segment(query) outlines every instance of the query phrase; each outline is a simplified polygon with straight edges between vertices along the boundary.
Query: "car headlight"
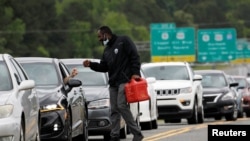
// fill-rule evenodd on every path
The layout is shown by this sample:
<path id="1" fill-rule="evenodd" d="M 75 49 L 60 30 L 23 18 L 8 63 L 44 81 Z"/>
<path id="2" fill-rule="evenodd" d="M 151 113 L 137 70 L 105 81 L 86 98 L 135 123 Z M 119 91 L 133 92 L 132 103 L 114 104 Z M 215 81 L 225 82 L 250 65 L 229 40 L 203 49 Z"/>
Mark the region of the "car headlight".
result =
<path id="1" fill-rule="evenodd" d="M 14 106 L 12 105 L 4 105 L 0 106 L 0 118 L 4 118 L 8 117 L 12 114 Z"/>
<path id="2" fill-rule="evenodd" d="M 191 93 L 192 91 L 192 87 L 185 87 L 187 88 L 182 88 L 180 89 L 180 93 Z"/>
<path id="3" fill-rule="evenodd" d="M 230 92 L 227 93 L 223 95 L 222 96 L 221 100 L 230 100 L 234 99 L 233 94 Z"/>
<path id="4" fill-rule="evenodd" d="M 62 105 L 58 104 L 50 104 L 52 105 L 48 105 L 42 106 L 40 111 L 42 112 L 46 112 L 58 110 L 64 110 L 65 109 Z"/>
<path id="5" fill-rule="evenodd" d="M 93 109 L 102 108 L 106 108 L 110 107 L 110 100 L 108 99 L 100 99 L 102 100 L 91 101 L 88 105 L 88 109 Z"/>

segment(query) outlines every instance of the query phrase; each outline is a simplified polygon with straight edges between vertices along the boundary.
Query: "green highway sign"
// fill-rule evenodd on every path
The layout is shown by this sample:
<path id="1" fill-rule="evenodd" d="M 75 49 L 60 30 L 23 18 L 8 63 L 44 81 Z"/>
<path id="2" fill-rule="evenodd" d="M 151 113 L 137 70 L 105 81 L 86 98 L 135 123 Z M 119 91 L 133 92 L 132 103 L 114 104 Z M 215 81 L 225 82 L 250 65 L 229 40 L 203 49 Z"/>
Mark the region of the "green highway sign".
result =
<path id="1" fill-rule="evenodd" d="M 236 57 L 236 37 L 237 39 L 236 30 L 233 28 L 222 28 L 218 29 L 199 29 L 197 34 L 198 45 L 198 49 L 197 54 L 198 62 L 204 63 L 205 62 L 228 62 L 234 60 Z"/>
<path id="2" fill-rule="evenodd" d="M 152 26 L 151 24 L 151 52 L 152 60 L 153 62 L 164 61 L 186 61 L 191 62 L 195 61 L 195 29 L 191 27 L 181 28 L 164 28 L 165 27 L 163 26 L 156 25 Z M 155 27 L 163 27 L 163 28 L 153 28 Z"/>
<path id="3" fill-rule="evenodd" d="M 249 63 L 250 57 L 250 44 L 247 39 L 237 39 L 236 55 L 236 60 L 233 62 L 242 63 Z"/>

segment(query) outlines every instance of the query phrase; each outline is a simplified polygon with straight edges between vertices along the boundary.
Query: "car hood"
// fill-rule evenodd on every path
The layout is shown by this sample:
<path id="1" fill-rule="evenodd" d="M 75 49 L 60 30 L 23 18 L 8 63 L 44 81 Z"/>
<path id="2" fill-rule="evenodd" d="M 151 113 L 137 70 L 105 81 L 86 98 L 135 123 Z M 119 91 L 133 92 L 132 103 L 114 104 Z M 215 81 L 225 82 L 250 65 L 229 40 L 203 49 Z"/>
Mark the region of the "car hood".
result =
<path id="1" fill-rule="evenodd" d="M 203 86 L 203 94 L 211 94 L 224 93 L 229 91 L 229 88 L 228 87 L 216 88 L 204 88 Z"/>
<path id="2" fill-rule="evenodd" d="M 184 88 L 192 86 L 191 81 L 187 80 L 158 80 L 154 83 L 153 84 L 153 85 L 155 89 L 173 89 Z"/>
<path id="3" fill-rule="evenodd" d="M 109 98 L 109 90 L 108 88 L 110 87 L 106 86 L 83 86 L 85 93 L 86 99 L 87 101 L 91 101 L 101 99 Z"/>
<path id="4" fill-rule="evenodd" d="M 59 100 L 63 95 L 63 93 L 61 91 L 61 87 L 57 86 L 59 87 L 40 87 L 36 88 L 38 99 L 39 97 L 40 106 L 47 105 L 53 103 L 57 103 Z"/>

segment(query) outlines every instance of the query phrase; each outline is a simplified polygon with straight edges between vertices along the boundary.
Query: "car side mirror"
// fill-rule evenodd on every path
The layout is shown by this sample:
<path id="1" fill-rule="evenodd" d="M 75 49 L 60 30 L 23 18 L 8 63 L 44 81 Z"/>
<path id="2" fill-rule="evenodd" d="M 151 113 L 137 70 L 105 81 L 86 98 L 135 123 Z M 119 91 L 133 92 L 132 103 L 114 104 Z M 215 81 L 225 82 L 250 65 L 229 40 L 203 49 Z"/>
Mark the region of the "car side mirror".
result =
<path id="1" fill-rule="evenodd" d="M 81 80 L 74 78 L 70 78 L 67 83 L 69 86 L 69 87 L 73 88 L 71 87 L 77 87 L 82 85 L 82 84 Z"/>

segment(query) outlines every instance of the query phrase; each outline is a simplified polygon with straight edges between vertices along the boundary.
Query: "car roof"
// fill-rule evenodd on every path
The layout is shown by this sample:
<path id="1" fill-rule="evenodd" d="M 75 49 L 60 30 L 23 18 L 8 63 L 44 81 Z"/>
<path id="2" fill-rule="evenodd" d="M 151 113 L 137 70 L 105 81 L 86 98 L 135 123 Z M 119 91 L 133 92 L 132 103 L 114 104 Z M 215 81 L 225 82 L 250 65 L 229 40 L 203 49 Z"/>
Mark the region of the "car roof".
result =
<path id="1" fill-rule="evenodd" d="M 152 62 L 150 63 L 143 63 L 142 66 L 146 67 L 144 66 L 149 67 L 157 66 L 168 65 L 172 65 L 170 66 L 174 65 L 179 66 L 181 65 L 184 66 L 188 64 L 187 62 Z"/>
<path id="2" fill-rule="evenodd" d="M 234 78 L 242 78 L 246 79 L 248 77 L 241 75 L 230 75 Z"/>
<path id="3" fill-rule="evenodd" d="M 222 70 L 194 70 L 195 73 L 224 73 L 224 71 Z"/>
<path id="4" fill-rule="evenodd" d="M 42 57 L 15 57 L 16 60 L 20 62 L 45 62 L 52 63 L 56 60 L 59 60 L 56 58 Z"/>
<path id="5" fill-rule="evenodd" d="M 6 53 L 2 53 L 1 55 L 0 53 L 0 60 L 4 60 L 4 58 L 9 57 L 13 58 L 12 57 L 11 55 Z"/>
<path id="6" fill-rule="evenodd" d="M 100 62 L 100 59 L 90 58 L 62 58 L 64 59 L 59 59 L 66 64 L 79 64 L 77 63 L 82 64 L 84 60 L 89 60 L 95 62 Z"/>

